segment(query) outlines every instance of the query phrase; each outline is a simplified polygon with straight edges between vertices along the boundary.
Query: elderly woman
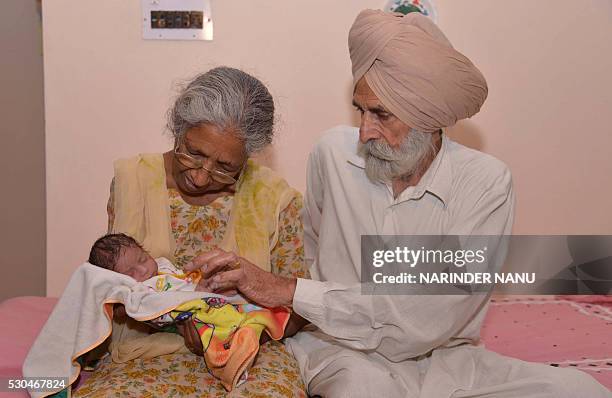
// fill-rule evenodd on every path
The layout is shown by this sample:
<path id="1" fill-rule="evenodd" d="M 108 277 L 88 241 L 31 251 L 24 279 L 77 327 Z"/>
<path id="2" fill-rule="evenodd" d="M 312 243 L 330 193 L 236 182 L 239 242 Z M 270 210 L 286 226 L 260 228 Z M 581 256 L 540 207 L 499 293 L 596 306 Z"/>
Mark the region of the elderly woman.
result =
<path id="1" fill-rule="evenodd" d="M 304 277 L 307 273 L 303 266 L 302 226 L 299 215 L 302 204 L 301 195 L 270 170 L 254 163 L 249 157 L 271 143 L 273 135 L 274 107 L 272 96 L 259 80 L 237 69 L 218 67 L 198 76 L 185 86 L 169 112 L 168 126 L 174 137 L 174 149 L 162 154 L 142 154 L 130 159 L 116 161 L 108 208 L 110 232 L 123 232 L 136 238 L 154 257 L 163 256 L 169 258 L 180 268 L 190 263 L 195 256 L 208 253 L 232 255 L 234 267 L 239 268 L 241 261 L 285 278 Z M 110 397 L 118 393 L 139 396 L 214 396 L 227 394 L 220 384 L 207 373 L 204 361 L 188 352 L 176 352 L 168 355 L 116 363 L 106 359 L 84 386 L 77 391 L 77 396 L 98 396 L 102 390 Z M 259 355 L 249 373 L 249 380 L 231 392 L 229 396 L 305 396 L 296 362 L 281 342 L 269 341 L 262 345 Z M 190 328 L 184 331 L 186 342 L 193 352 L 201 354 L 201 344 L 198 348 L 191 339 L 196 329 Z M 290 322 L 286 332 L 294 334 L 299 324 Z"/>

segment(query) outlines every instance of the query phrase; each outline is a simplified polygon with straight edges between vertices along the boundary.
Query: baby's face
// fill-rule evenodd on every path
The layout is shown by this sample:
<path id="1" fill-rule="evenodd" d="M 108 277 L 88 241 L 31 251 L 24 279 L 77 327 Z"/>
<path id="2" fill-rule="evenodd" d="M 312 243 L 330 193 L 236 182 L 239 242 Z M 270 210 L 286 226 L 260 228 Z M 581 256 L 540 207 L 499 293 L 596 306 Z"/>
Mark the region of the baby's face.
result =
<path id="1" fill-rule="evenodd" d="M 116 263 L 114 270 L 115 271 L 133 278 L 140 283 L 156 275 L 158 270 L 157 262 L 145 251 L 137 247 L 128 247 L 122 249 Z"/>

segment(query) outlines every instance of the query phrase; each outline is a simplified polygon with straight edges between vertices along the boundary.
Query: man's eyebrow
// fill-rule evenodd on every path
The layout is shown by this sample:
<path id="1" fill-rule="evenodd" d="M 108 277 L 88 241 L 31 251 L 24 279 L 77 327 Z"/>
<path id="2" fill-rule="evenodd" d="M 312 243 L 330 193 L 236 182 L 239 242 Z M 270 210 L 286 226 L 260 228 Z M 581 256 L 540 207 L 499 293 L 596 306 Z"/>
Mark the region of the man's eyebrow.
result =
<path id="1" fill-rule="evenodd" d="M 377 106 L 369 108 L 367 110 L 373 113 L 378 113 L 376 114 L 385 113 L 390 113 L 389 111 L 382 106 L 381 105 L 377 105 Z M 357 102 L 353 100 L 352 103 L 353 106 L 361 110 L 362 109 L 363 109 Z"/>
<path id="2" fill-rule="evenodd" d="M 379 105 L 375 107 L 369 109 L 370 112 L 375 113 L 390 113 L 388 110 Z"/>

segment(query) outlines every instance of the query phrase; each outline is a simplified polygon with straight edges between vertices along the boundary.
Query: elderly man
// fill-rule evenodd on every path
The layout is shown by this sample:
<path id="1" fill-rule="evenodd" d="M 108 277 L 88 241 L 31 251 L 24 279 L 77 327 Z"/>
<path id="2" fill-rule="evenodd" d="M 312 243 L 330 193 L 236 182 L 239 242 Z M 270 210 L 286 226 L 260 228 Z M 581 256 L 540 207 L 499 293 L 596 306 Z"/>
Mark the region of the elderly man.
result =
<path id="1" fill-rule="evenodd" d="M 403 16 L 368 10 L 361 12 L 349 32 L 349 45 L 354 81 L 353 104 L 361 114 L 361 128 L 338 127 L 325 134 L 310 155 L 304 213 L 306 259 L 314 280 L 289 280 L 264 273 L 231 253 L 208 253 L 193 261 L 210 277 L 207 287 L 217 291 L 235 287 L 254 301 L 267 306 L 292 305 L 295 312 L 312 323 L 287 343 L 298 361 L 310 394 L 328 397 L 608 397 L 610 393 L 585 373 L 525 362 L 500 356 L 476 345 L 489 296 L 485 294 L 443 296 L 409 295 L 363 295 L 360 289 L 361 235 L 501 235 L 511 233 L 514 201 L 510 172 L 501 161 L 451 141 L 441 130 L 477 113 L 488 95 L 486 81 L 470 60 L 454 49 L 446 37 L 429 19 L 417 13 Z"/>

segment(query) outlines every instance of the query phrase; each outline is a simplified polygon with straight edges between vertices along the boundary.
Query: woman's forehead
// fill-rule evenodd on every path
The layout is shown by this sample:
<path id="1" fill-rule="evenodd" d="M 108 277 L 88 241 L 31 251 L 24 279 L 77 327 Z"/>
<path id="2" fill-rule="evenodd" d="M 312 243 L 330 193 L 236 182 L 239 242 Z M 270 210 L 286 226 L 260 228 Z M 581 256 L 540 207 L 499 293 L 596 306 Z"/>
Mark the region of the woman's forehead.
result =
<path id="1" fill-rule="evenodd" d="M 241 157 L 244 152 L 245 146 L 243 139 L 234 131 L 225 131 L 216 126 L 210 125 L 202 125 L 188 130 L 185 135 L 185 141 L 194 148 L 210 156 L 217 155 L 221 158 L 224 157 L 230 157 L 234 158 Z"/>

